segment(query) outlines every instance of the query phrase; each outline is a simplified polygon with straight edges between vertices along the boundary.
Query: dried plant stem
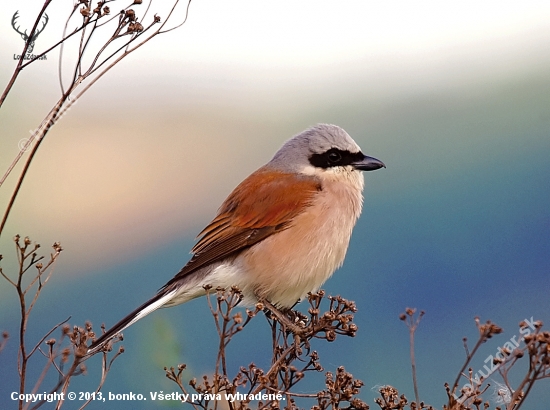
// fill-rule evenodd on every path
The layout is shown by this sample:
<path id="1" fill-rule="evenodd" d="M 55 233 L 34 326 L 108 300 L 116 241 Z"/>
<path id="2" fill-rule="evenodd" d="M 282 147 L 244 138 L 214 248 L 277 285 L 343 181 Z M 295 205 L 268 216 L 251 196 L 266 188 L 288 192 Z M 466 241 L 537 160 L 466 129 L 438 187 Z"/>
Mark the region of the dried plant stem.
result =
<path id="1" fill-rule="evenodd" d="M 25 337 L 29 318 L 35 303 L 43 288 L 43 286 L 49 279 L 52 272 L 52 266 L 62 250 L 61 246 L 56 242 L 53 247 L 55 252 L 50 255 L 50 260 L 45 266 L 38 262 L 43 258 L 37 256 L 36 251 L 40 246 L 36 244 L 30 248 L 31 242 L 29 238 L 25 237 L 22 245 L 18 234 L 14 239 L 18 260 L 18 273 L 16 281 L 12 280 L 0 270 L 2 276 L 15 288 L 19 301 L 20 314 L 19 335 L 19 348 L 17 361 L 17 365 L 19 377 L 19 393 L 24 394 L 26 386 L 28 361 L 37 350 L 42 342 L 56 329 L 64 323 L 63 321 L 57 325 L 40 340 L 29 353 L 27 349 Z M 36 276 L 30 281 L 30 285 L 25 286 L 23 283 L 23 278 L 26 272 L 33 266 L 37 269 Z M 30 304 L 27 303 L 27 293 L 37 281 L 38 283 L 33 298 Z M 42 283 L 42 275 L 47 271 L 50 271 Z M 23 410 L 23 401 L 19 401 L 19 409 Z M 48 362 L 47 367 L 52 364 Z"/>
<path id="2" fill-rule="evenodd" d="M 54 106 L 50 112 L 46 117 L 39 128 L 32 136 L 31 141 L 36 140 L 20 174 L 17 183 L 11 196 L 3 216 L 2 222 L 0 224 L 0 237 L 2 233 L 12 208 L 35 155 L 39 148 L 41 143 L 53 124 L 54 124 L 60 110 L 72 91 L 79 84 L 74 84 L 62 97 Z"/>
<path id="3" fill-rule="evenodd" d="M 416 308 L 406 308 L 405 312 L 400 315 L 400 319 L 404 321 L 409 330 L 409 339 L 410 355 L 412 375 L 416 406 L 420 409 L 421 404 L 419 396 L 419 392 L 417 378 L 416 364 L 415 357 L 414 340 L 415 332 L 421 320 L 425 313 L 424 311 L 421 311 L 415 319 Z"/>
<path id="4" fill-rule="evenodd" d="M 24 67 L 49 51 L 59 46 L 63 47 L 65 41 L 74 35 L 80 33 L 80 41 L 77 60 L 73 72 L 71 85 L 65 90 L 61 77 L 61 70 L 63 51 L 61 49 L 58 71 L 62 95 L 40 126 L 30 139 L 27 146 L 23 147 L 0 180 L 0 186 L 5 181 L 15 166 L 23 156 L 29 146 L 33 145 L 31 150 L 20 174 L 5 211 L 0 226 L 0 237 L 4 229 L 11 211 L 33 159 L 48 131 L 73 103 L 77 100 L 100 78 L 121 60 L 159 34 L 166 33 L 183 25 L 187 19 L 191 1 L 188 0 L 185 16 L 182 22 L 169 28 L 165 28 L 180 0 L 175 0 L 165 20 L 161 22 L 159 17 L 155 15 L 150 25 L 146 29 L 140 24 L 140 29 L 130 30 L 131 24 L 137 24 L 135 13 L 127 8 L 130 14 L 119 14 L 119 22 L 114 34 L 108 39 L 95 55 L 87 69 L 83 69 L 82 62 L 91 38 L 96 30 L 105 24 L 98 24 L 101 14 L 101 10 L 91 16 L 85 17 L 80 27 L 68 35 L 66 35 L 67 24 L 77 9 L 79 5 L 75 5 L 66 22 L 62 39 L 33 60 L 23 64 L 23 58 L 30 43 L 30 38 L 26 41 L 24 49 L 18 64 L 0 100 L 0 107 L 10 91 L 17 77 Z M 104 51 L 116 40 L 124 36 L 128 36 L 129 40 L 105 57 L 102 57 Z M 71 102 L 70 96 L 80 85 L 92 75 L 96 75 Z M 35 31 L 40 20 L 51 0 L 47 0 L 34 25 L 31 36 Z M 143 36 L 146 38 L 133 47 L 129 46 Z M 85 30 L 90 26 L 92 26 L 88 35 Z M 122 33 L 122 29 L 128 27 L 128 32 Z M 149 33 L 156 24 L 158 28 Z M 107 21 L 112 21 L 114 17 Z M 111 64 L 106 64 L 111 60 Z M 122 50 L 122 54 L 118 55 Z"/>
<path id="5" fill-rule="evenodd" d="M 413 383 L 415 398 L 417 405 L 420 403 L 418 387 L 417 378 L 416 366 L 415 357 L 414 344 L 414 340 L 415 326 L 413 329 L 412 326 L 409 330 L 410 338 L 410 353 Z"/>
<path id="6" fill-rule="evenodd" d="M 99 383 L 94 393 L 99 393 L 105 382 L 108 374 L 114 361 L 119 355 L 123 353 L 124 349 L 120 349 L 108 362 L 108 357 L 106 352 L 102 352 L 102 369 L 101 378 Z M 93 395 L 90 395 L 90 397 L 78 410 L 85 408 L 93 399 Z"/>
<path id="7" fill-rule="evenodd" d="M 254 311 L 246 310 L 246 321 L 240 312 L 232 313 L 242 296 L 241 291 L 234 287 L 227 291 L 223 289 L 216 289 L 216 305 L 209 291 L 210 287 L 206 286 L 209 307 L 214 318 L 220 340 L 214 373 L 211 377 L 204 375 L 200 384 L 194 378 L 188 383 L 197 394 L 190 403 L 195 409 L 215 410 L 221 406 L 220 397 L 212 398 L 212 393 L 243 394 L 242 398 L 234 399 L 228 398 L 227 405 L 230 410 L 251 410 L 251 401 L 258 400 L 256 394 L 269 394 L 269 398 L 261 399 L 257 409 L 282 409 L 281 400 L 286 402 L 284 408 L 291 410 L 297 409 L 294 398 L 304 398 L 317 399 L 320 405 L 313 407 L 318 410 L 343 409 L 368 410 L 368 406 L 355 396 L 363 383 L 355 379 L 340 366 L 335 376 L 329 372 L 326 376 L 327 389 L 315 394 L 295 393 L 290 390 L 304 377 L 306 372 L 313 371 L 319 372 L 323 370 L 316 352 L 310 350 L 310 342 L 315 339 L 324 339 L 331 342 L 339 335 L 355 336 L 358 327 L 352 322 L 356 309 L 355 304 L 340 297 L 327 297 L 330 302 L 330 310 L 319 316 L 319 307 L 324 295 L 323 291 L 307 296 L 310 305 L 309 316 L 297 311 L 278 312 L 286 318 L 282 321 L 274 315 L 266 315 L 272 337 L 272 360 L 269 369 L 265 372 L 253 363 L 241 368 L 233 378 L 227 373 L 229 369 L 221 363 L 227 352 L 227 347 L 235 334 L 243 330 L 244 326 L 267 306 L 263 301 L 257 303 Z M 188 398 L 181 375 L 186 364 L 179 364 L 177 374 L 174 368 L 166 369 L 166 377 L 175 382 Z M 294 335 L 283 322 L 290 322 L 300 327 L 300 335 Z M 246 393 L 237 392 L 239 387 L 246 388 Z"/>
<path id="8" fill-rule="evenodd" d="M 24 47 L 19 59 L 17 66 L 12 75 L 4 91 L 0 97 L 0 108 L 11 90 L 18 76 L 21 72 L 24 66 L 23 62 L 28 48 L 44 13 L 52 1 L 53 0 L 46 0 L 41 10 L 38 15 L 34 25 L 29 35 L 28 34 L 28 39 L 25 43 Z"/>
<path id="9" fill-rule="evenodd" d="M 52 365 L 59 371 L 59 369 L 55 363 L 55 359 L 59 351 L 60 347 L 58 346 L 54 352 L 53 345 L 49 344 L 49 354 L 46 356 L 48 360 L 36 382 L 34 387 L 31 392 L 31 394 L 36 394 L 47 374 Z M 30 403 L 27 403 L 26 410 L 30 405 Z M 62 372 L 59 373 L 63 376 Z M 39 343 L 40 345 L 43 340 Z"/>
<path id="10" fill-rule="evenodd" d="M 22 264 L 20 264 L 17 286 L 17 290 L 20 306 L 20 312 L 19 343 L 18 368 L 20 381 L 19 391 L 22 395 L 25 391 L 27 363 L 28 359 L 26 350 L 25 335 L 27 326 L 28 318 L 26 310 L 26 305 L 25 296 L 21 289 L 22 271 Z M 23 401 L 19 401 L 19 409 L 23 410 Z"/>
<path id="11" fill-rule="evenodd" d="M 476 343 L 474 347 L 471 352 L 465 347 L 467 357 L 461 369 L 460 369 L 452 386 L 451 391 L 454 394 L 456 394 L 456 390 L 458 387 L 461 377 L 465 376 L 465 371 L 472 359 L 475 355 L 480 346 L 484 343 L 484 340 L 480 337 Z"/>

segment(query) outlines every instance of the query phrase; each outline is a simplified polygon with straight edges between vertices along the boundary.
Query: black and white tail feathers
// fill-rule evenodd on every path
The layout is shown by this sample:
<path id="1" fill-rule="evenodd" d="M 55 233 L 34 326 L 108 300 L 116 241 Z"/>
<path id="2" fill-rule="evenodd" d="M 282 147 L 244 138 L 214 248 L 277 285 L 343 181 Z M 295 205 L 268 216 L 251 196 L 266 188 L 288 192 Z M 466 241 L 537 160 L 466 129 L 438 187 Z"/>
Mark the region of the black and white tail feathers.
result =
<path id="1" fill-rule="evenodd" d="M 88 355 L 93 354 L 105 346 L 114 336 L 150 313 L 160 308 L 173 298 L 177 291 L 173 289 L 169 291 L 163 289 L 156 295 L 133 311 L 117 323 L 90 345 L 88 351 Z"/>

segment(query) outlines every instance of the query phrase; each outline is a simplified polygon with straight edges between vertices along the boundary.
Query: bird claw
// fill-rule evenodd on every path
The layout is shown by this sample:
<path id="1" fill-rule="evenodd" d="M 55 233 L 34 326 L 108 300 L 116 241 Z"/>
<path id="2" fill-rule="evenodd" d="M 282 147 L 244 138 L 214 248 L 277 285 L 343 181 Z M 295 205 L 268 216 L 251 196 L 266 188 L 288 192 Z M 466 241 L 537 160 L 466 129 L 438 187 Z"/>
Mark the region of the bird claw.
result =
<path id="1" fill-rule="evenodd" d="M 292 322 L 286 314 L 274 306 L 267 300 L 262 300 L 261 303 L 263 303 L 265 307 L 263 311 L 269 319 L 276 319 L 281 325 L 284 329 L 292 333 L 297 336 L 301 336 L 305 334 L 306 329 L 301 327 L 297 324 Z"/>

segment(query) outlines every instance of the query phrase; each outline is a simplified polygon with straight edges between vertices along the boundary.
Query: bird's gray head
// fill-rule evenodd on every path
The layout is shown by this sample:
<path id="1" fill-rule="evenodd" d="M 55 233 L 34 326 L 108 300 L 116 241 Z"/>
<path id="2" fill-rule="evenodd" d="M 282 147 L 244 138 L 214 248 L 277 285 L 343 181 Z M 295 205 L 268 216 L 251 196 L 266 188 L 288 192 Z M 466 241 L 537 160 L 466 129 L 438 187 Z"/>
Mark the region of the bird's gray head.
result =
<path id="1" fill-rule="evenodd" d="M 286 172 L 293 172 L 311 175 L 320 175 L 328 173 L 334 173 L 375 170 L 385 166 L 381 161 L 364 155 L 355 141 L 341 128 L 335 125 L 327 124 L 318 124 L 293 137 L 284 144 L 270 161 L 269 165 Z"/>

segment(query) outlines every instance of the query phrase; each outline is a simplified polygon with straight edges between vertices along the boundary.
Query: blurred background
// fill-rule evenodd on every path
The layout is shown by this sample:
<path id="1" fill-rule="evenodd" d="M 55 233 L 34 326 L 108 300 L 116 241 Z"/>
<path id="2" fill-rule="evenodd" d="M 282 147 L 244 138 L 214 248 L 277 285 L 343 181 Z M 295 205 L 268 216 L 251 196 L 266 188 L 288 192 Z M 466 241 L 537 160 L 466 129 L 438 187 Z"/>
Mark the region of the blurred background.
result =
<path id="1" fill-rule="evenodd" d="M 484 360 L 518 333 L 518 323 L 527 317 L 550 322 L 550 22 L 550 3 L 543 1 L 521 2 L 289 1 L 272 2 L 203 0 L 191 3 L 188 21 L 179 29 L 156 38 L 116 66 L 84 95 L 47 135 L 30 170 L 0 242 L 3 272 L 15 276 L 16 258 L 12 237 L 18 233 L 40 243 L 46 255 L 52 242 L 60 241 L 64 250 L 29 322 L 28 341 L 32 345 L 57 323 L 71 316 L 70 324 L 82 325 L 89 319 L 98 333 L 102 322 L 110 326 L 151 296 L 186 263 L 196 234 L 212 219 L 219 204 L 244 177 L 267 161 L 287 138 L 320 121 L 340 125 L 359 143 L 365 153 L 385 161 L 388 169 L 366 174 L 365 208 L 356 228 L 344 266 L 323 286 L 328 293 L 357 301 L 358 337 L 314 345 L 327 371 L 342 365 L 366 384 L 360 396 L 373 408 L 378 386 L 390 384 L 413 400 L 407 330 L 397 317 L 408 306 L 427 311 L 415 337 L 420 398 L 439 409 L 446 400 L 444 382 L 452 383 L 464 361 L 463 336 L 473 344 L 478 335 L 473 317 L 494 320 L 505 332 L 484 345 L 472 365 L 474 371 L 483 370 Z M 199 299 L 182 306 L 153 313 L 124 332 L 126 353 L 116 361 L 102 391 L 120 393 L 172 392 L 176 386 L 165 378 L 163 368 L 188 363 L 188 379 L 212 373 L 217 347 L 216 332 L 205 299 Z M 23 71 L 0 112 L 0 174 L 4 172 L 17 154 L 19 141 L 29 137 L 59 97 L 58 50 Z M 0 408 L 16 408 L 8 394 L 17 390 L 16 343 L 19 310 L 15 291 L 0 280 L 0 329 L 10 332 L 8 347 L 0 355 Z M 30 28 L 42 3 L 28 0 L 0 9 L 0 85 L 8 82 L 24 43 L 9 23 L 18 9 L 20 29 Z M 270 332 L 263 318 L 259 316 L 230 346 L 232 369 L 251 363 L 268 366 Z M 58 40 L 73 2 L 57 0 L 48 10 L 49 22 L 36 41 L 35 54 Z M 179 406 L 177 402 L 139 402 L 92 403 L 89 408 L 145 409 Z M 93 391 L 99 379 L 99 358 L 94 358 L 87 376 L 74 379 L 72 391 Z M 549 400 L 548 379 L 535 387 L 523 409 L 541 409 Z M 323 388 L 322 373 L 297 387 L 299 393 L 313 393 Z M 15 171 L 0 189 L 0 204 L 4 210 L 18 175 Z M 486 397 L 498 404 L 494 388 L 502 379 L 495 373 Z M 138 17 L 147 6 L 134 6 Z"/>

